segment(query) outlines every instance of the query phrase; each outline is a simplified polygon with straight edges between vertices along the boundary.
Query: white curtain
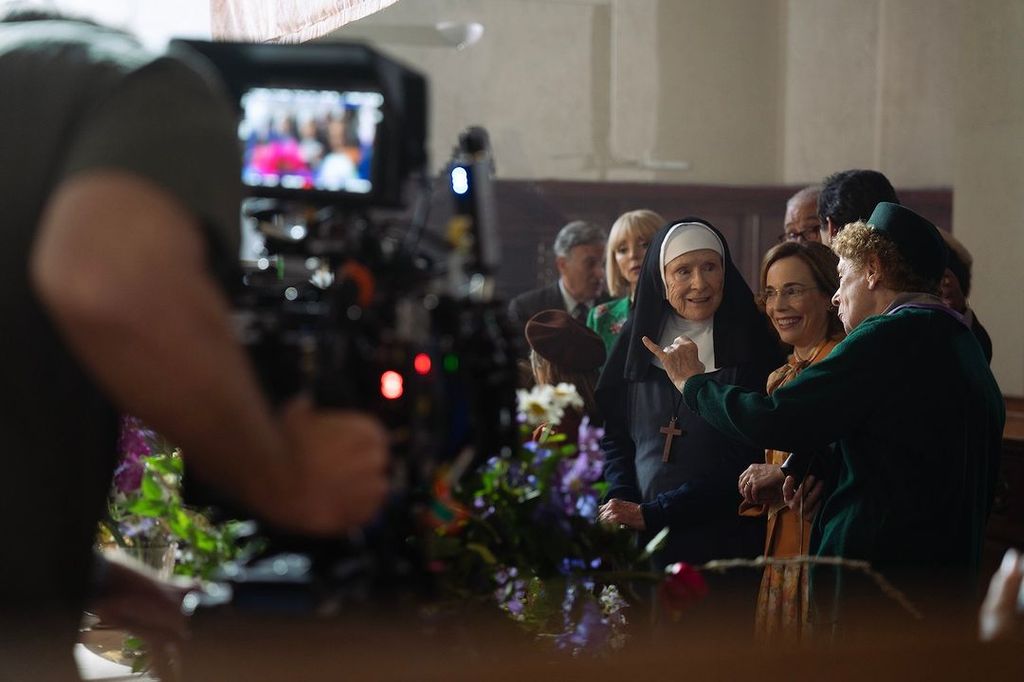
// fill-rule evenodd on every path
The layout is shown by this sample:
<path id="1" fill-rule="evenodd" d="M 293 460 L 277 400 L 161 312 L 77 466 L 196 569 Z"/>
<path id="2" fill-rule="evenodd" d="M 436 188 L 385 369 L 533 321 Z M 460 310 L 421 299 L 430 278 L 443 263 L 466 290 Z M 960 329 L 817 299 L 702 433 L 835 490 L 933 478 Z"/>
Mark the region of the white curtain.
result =
<path id="1" fill-rule="evenodd" d="M 211 22 L 211 32 L 214 40 L 225 40 L 255 42 L 301 43 L 321 37 L 348 23 L 367 16 L 396 3 L 399 0 L 210 0 Z"/>

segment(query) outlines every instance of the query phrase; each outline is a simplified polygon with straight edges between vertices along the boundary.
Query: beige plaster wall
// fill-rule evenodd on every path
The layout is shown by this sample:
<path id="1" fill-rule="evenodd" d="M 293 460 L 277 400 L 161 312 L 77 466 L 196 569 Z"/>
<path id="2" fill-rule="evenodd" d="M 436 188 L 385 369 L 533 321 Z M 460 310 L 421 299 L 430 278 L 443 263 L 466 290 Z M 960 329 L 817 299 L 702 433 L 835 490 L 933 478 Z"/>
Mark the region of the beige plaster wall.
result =
<path id="1" fill-rule="evenodd" d="M 781 106 L 775 94 L 782 83 L 779 0 L 423 0 L 408 0 L 336 32 L 331 38 L 371 36 L 382 26 L 424 26 L 440 20 L 478 21 L 486 25 L 483 40 L 465 51 L 386 42 L 380 47 L 431 76 L 432 157 L 438 164 L 447 156 L 459 130 L 470 124 L 483 123 L 490 130 L 501 177 L 515 178 L 605 179 L 676 182 L 755 183 L 778 179 L 781 168 Z"/>
<path id="2" fill-rule="evenodd" d="M 688 0 L 687 2 L 659 2 L 656 46 L 659 69 L 656 114 L 655 148 L 663 157 L 688 159 L 692 167 L 686 181 L 743 184 L 764 182 L 764 178 L 778 178 L 781 170 L 781 104 L 778 97 L 783 81 L 779 2 L 772 0 Z"/>
<path id="3" fill-rule="evenodd" d="M 1005 394 L 1024 397 L 1024 285 L 1020 282 L 1024 264 L 1024 3 L 1020 0 L 986 0 L 982 2 L 963 2 L 959 8 L 960 50 L 955 72 L 957 85 L 954 148 L 954 231 L 975 256 L 971 302 L 994 341 L 993 370 Z"/>
<path id="4" fill-rule="evenodd" d="M 813 182 L 838 169 L 860 167 L 881 169 L 896 185 L 904 187 L 949 186 L 952 182 L 952 137 L 957 43 L 957 0 L 787 0 L 785 7 L 785 46 L 784 183 Z"/>
<path id="5" fill-rule="evenodd" d="M 1024 260 L 1024 0 L 406 0 L 344 30 L 336 37 L 357 36 L 376 25 L 426 26 L 440 20 L 481 21 L 487 29 L 481 42 L 464 51 L 391 42 L 380 46 L 429 74 L 432 90 L 432 157 L 436 165 L 444 162 L 461 128 L 481 123 L 491 131 L 500 177 L 646 181 L 721 184 L 804 184 L 843 168 L 868 167 L 884 171 L 898 187 L 953 187 L 954 229 L 973 253 L 977 264 L 972 302 L 994 338 L 996 375 L 1006 393 L 1024 396 L 1024 302 L 1017 276 Z M 686 170 L 659 168 L 659 161 L 687 162 Z"/>
<path id="6" fill-rule="evenodd" d="M 843 168 L 875 167 L 875 110 L 880 0 L 862 0 L 854 4 L 840 0 L 788 0 L 785 9 L 785 90 L 783 182 L 802 184 L 819 180 L 829 172 Z"/>
<path id="7" fill-rule="evenodd" d="M 385 42 L 380 47 L 429 76 L 431 92 L 431 160 L 438 166 L 447 159 L 460 131 L 469 125 L 482 124 L 490 131 L 500 176 L 508 178 L 556 177 L 561 178 L 597 178 L 593 163 L 595 129 L 607 120 L 607 75 L 601 83 L 594 83 L 595 61 L 595 24 L 606 21 L 608 3 L 482 0 L 408 0 L 334 33 L 335 38 L 370 34 L 379 26 L 426 26 L 440 20 L 481 22 L 486 27 L 482 41 L 466 50 Z M 608 38 L 601 36 L 600 57 L 608 61 Z"/>
<path id="8" fill-rule="evenodd" d="M 417 66 L 432 78 L 432 158 L 441 163 L 460 129 L 472 123 L 484 123 L 492 133 L 501 176 L 511 178 L 601 179 L 732 184 L 806 183 L 844 167 L 874 167 L 885 171 L 899 186 L 932 187 L 952 184 L 952 145 L 935 143 L 952 138 L 958 7 L 963 0 L 408 0 L 337 32 L 331 38 L 358 37 L 382 26 L 425 27 L 439 20 L 478 21 L 486 26 L 483 40 L 465 51 L 385 41 L 384 50 Z"/>

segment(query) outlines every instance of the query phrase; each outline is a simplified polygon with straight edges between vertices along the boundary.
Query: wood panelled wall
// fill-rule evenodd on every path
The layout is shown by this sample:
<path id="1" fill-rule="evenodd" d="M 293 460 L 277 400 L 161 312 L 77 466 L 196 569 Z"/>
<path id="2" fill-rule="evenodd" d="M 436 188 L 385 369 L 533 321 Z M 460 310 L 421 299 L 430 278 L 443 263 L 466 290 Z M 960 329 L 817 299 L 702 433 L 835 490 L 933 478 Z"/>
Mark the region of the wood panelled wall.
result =
<path id="1" fill-rule="evenodd" d="M 554 281 L 555 275 L 551 246 L 559 227 L 574 219 L 588 220 L 609 229 L 615 218 L 625 211 L 642 208 L 655 210 L 669 220 L 689 216 L 704 218 L 720 229 L 726 237 L 735 263 L 750 284 L 756 283 L 760 257 L 782 235 L 785 201 L 800 187 L 749 187 L 591 182 L 502 180 L 495 183 L 503 258 L 497 281 L 499 294 L 505 298 Z M 941 228 L 950 230 L 952 215 L 952 192 L 947 189 L 898 191 L 902 202 L 930 219 Z"/>
<path id="2" fill-rule="evenodd" d="M 986 559 L 989 571 L 995 570 L 1006 548 L 1011 546 L 1024 550 L 1024 398 L 1006 397 L 1006 416 L 1000 472 L 987 534 Z"/>

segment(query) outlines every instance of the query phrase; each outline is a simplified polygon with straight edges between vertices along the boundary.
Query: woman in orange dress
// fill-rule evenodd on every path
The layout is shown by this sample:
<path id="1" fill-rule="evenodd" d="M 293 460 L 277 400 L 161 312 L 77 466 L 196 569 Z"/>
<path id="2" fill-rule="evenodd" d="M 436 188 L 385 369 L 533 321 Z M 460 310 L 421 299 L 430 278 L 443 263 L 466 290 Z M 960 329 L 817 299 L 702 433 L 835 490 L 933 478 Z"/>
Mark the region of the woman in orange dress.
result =
<path id="1" fill-rule="evenodd" d="M 760 302 L 783 342 L 793 348 L 787 363 L 769 376 L 766 387 L 769 393 L 796 377 L 803 368 L 824 358 L 843 337 L 843 326 L 831 304 L 832 295 L 838 287 L 837 258 L 828 248 L 816 243 L 787 242 L 772 248 L 763 259 L 760 276 Z M 820 499 L 824 482 L 809 474 L 804 481 L 808 501 L 803 516 L 787 507 L 783 499 L 782 484 L 785 477 L 781 468 L 791 454 L 767 449 L 764 464 L 752 464 L 739 478 L 739 491 L 744 499 L 740 506 L 740 514 L 753 516 L 768 514 L 765 557 L 782 558 L 807 555 L 811 532 L 810 513 L 816 500 Z M 758 595 L 755 628 L 758 640 L 764 643 L 797 643 L 807 635 L 808 575 L 807 566 L 766 566 Z"/>

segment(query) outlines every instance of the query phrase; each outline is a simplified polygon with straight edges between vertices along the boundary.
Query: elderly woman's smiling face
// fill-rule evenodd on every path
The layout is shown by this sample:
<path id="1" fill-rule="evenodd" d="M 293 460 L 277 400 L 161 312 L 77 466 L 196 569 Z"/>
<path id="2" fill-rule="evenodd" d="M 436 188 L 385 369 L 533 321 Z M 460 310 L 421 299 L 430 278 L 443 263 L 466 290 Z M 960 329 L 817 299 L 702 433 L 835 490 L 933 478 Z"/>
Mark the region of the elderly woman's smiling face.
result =
<path id="1" fill-rule="evenodd" d="M 712 318 L 722 301 L 724 286 L 724 271 L 721 256 L 713 249 L 699 249 L 678 256 L 665 265 L 666 299 L 678 314 L 685 319 L 692 321 L 703 321 Z"/>

